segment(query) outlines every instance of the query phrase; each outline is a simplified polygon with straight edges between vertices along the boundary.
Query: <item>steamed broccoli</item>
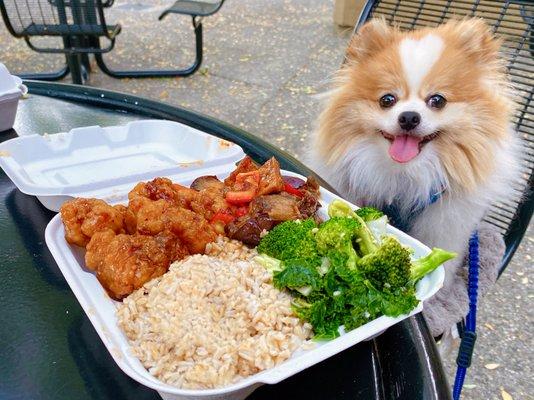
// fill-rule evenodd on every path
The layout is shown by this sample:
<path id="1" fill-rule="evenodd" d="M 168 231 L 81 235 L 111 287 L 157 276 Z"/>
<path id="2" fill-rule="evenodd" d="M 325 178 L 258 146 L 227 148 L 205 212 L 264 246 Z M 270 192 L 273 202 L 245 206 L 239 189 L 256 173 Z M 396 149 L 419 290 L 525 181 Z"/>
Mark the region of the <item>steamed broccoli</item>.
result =
<path id="1" fill-rule="evenodd" d="M 451 252 L 438 248 L 433 248 L 431 252 L 426 256 L 420 258 L 416 260 L 411 262 L 410 281 L 414 284 L 426 275 L 430 273 L 440 265 L 451 259 L 455 258 L 458 254 Z"/>
<path id="2" fill-rule="evenodd" d="M 388 217 L 382 212 L 372 207 L 364 207 L 356 210 L 356 214 L 363 219 L 378 242 L 380 244 L 383 236 L 386 235 L 387 231 Z"/>
<path id="3" fill-rule="evenodd" d="M 334 217 L 321 224 L 318 230 L 315 234 L 315 239 L 317 243 L 317 248 L 321 255 L 336 257 L 343 257 L 350 268 L 355 268 L 358 256 L 354 248 L 353 242 L 356 238 L 356 234 L 360 227 L 360 223 L 356 219 L 347 217 Z"/>
<path id="4" fill-rule="evenodd" d="M 350 217 L 354 218 L 358 215 L 352 209 L 349 204 L 343 201 L 337 199 L 332 201 L 329 205 L 328 210 L 328 214 L 330 218 L 337 217 Z"/>
<path id="5" fill-rule="evenodd" d="M 412 286 L 425 275 L 431 272 L 444 262 L 455 257 L 456 253 L 451 253 L 438 248 L 434 248 L 431 253 L 427 256 L 415 261 L 411 261 L 411 253 L 409 249 L 405 247 L 394 237 L 388 236 L 382 240 L 382 244 L 377 251 L 368 254 L 361 258 L 358 263 L 358 268 L 377 290 L 388 292 L 392 292 L 398 289 L 403 289 Z"/>
<path id="6" fill-rule="evenodd" d="M 360 216 L 365 222 L 372 221 L 380 218 L 384 216 L 384 213 L 379 210 L 372 207 L 364 207 L 360 208 L 355 211 L 356 215 Z"/>
<path id="7" fill-rule="evenodd" d="M 283 270 L 284 266 L 282 265 L 282 261 L 275 258 L 267 255 L 268 254 L 260 254 L 254 258 L 254 260 L 264 267 L 267 270 L 272 273 L 278 272 Z"/>
<path id="8" fill-rule="evenodd" d="M 286 221 L 276 226 L 265 236 L 261 240 L 257 248 L 258 252 L 283 261 L 294 259 L 319 260 L 316 243 L 311 230 L 318 226 L 313 219 L 309 219 L 302 221 Z"/>
<path id="9" fill-rule="evenodd" d="M 378 250 L 372 253 L 366 255 L 358 262 L 358 268 L 364 275 L 378 290 L 383 290 L 389 287 L 403 287 L 407 285 L 409 281 L 411 264 L 410 252 L 405 248 L 393 237 L 387 237 L 383 239 L 382 244 Z"/>
<path id="10" fill-rule="evenodd" d="M 376 251 L 378 247 L 378 243 L 375 237 L 363 219 L 357 215 L 355 211 L 351 209 L 350 205 L 340 200 L 335 200 L 328 206 L 328 213 L 331 218 L 338 217 L 347 217 L 355 219 L 358 223 L 358 227 L 356 231 L 357 236 L 356 241 L 359 249 L 361 253 L 366 254 Z"/>

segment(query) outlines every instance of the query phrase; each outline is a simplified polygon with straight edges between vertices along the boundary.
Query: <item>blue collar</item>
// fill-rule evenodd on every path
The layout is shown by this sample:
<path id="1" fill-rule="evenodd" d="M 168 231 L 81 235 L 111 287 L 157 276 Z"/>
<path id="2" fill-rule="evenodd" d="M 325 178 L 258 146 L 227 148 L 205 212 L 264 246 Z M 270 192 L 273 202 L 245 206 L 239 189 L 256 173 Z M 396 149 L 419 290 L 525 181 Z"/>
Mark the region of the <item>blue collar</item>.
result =
<path id="1" fill-rule="evenodd" d="M 406 213 L 401 213 L 398 204 L 395 200 L 391 203 L 383 207 L 382 211 L 388 216 L 390 224 L 403 231 L 407 232 L 411 229 L 416 218 L 430 205 L 438 201 L 446 190 L 444 186 L 443 186 L 436 192 L 430 193 L 428 200 L 415 205 Z"/>

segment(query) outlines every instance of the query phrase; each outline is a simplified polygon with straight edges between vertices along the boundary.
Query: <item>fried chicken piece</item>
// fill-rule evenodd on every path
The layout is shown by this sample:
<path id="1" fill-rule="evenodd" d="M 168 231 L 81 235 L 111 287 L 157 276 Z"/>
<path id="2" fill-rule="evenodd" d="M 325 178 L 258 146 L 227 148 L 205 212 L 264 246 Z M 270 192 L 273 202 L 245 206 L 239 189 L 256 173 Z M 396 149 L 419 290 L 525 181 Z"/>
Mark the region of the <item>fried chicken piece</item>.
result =
<path id="1" fill-rule="evenodd" d="M 188 255 L 188 251 L 177 236 L 167 231 L 162 232 L 155 236 L 149 236 L 137 234 L 132 235 L 120 234 L 116 235 L 112 230 L 108 229 L 94 234 L 87 246 L 87 250 L 85 258 L 87 267 L 95 271 L 98 279 L 109 295 L 115 299 L 120 300 L 134 291 L 150 280 L 164 274 L 168 269 L 171 263 Z"/>
<path id="2" fill-rule="evenodd" d="M 174 206 L 164 200 L 150 201 L 146 200 L 137 211 L 137 230 L 140 234 L 151 235 L 155 235 L 165 230 L 169 230 L 180 238 L 180 239 L 186 246 L 191 254 L 200 253 L 204 252 L 206 244 L 214 241 L 217 235 L 214 229 L 203 216 L 190 210 Z"/>
<path id="3" fill-rule="evenodd" d="M 120 208 L 111 206 L 102 200 L 96 199 L 77 198 L 66 202 L 61 206 L 60 213 L 65 229 L 65 238 L 69 243 L 84 247 L 86 246 L 90 239 L 95 233 L 106 229 L 110 229 L 116 233 L 120 233 L 124 232 L 124 217 Z"/>
<path id="4" fill-rule="evenodd" d="M 125 232 L 129 234 L 134 234 L 136 231 L 136 217 L 132 210 L 127 207 L 123 205 L 115 205 L 114 208 L 120 212 L 122 214 L 123 218 L 123 223 Z"/>
<path id="5" fill-rule="evenodd" d="M 129 192 L 128 197 L 131 202 L 139 197 L 148 199 L 153 201 L 160 200 L 164 200 L 177 206 L 190 209 L 190 202 L 195 199 L 197 195 L 196 191 L 181 185 L 175 184 L 167 178 L 162 178 L 160 177 L 148 182 L 140 182 Z M 132 212 L 136 213 L 135 204 Z"/>
<path id="6" fill-rule="evenodd" d="M 225 186 L 223 182 L 219 181 L 217 177 L 213 176 L 203 176 L 194 180 L 191 185 L 191 188 L 199 192 L 196 199 L 192 201 L 190 205 L 192 210 L 203 215 L 208 221 L 211 221 L 214 215 L 220 212 L 231 214 L 235 211 L 235 207 L 226 202 L 225 197 Z"/>

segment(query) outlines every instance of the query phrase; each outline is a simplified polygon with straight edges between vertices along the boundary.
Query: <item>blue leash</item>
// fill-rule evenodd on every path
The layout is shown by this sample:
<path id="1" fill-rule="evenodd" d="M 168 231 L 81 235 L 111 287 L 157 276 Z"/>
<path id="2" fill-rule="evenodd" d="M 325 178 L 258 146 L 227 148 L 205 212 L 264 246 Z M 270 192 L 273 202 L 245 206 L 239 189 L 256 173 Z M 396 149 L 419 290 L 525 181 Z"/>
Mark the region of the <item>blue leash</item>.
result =
<path id="1" fill-rule="evenodd" d="M 479 264 L 479 246 L 478 233 L 476 230 L 472 235 L 469 241 L 469 256 L 468 260 L 469 264 L 468 279 L 469 311 L 466 317 L 465 329 L 462 337 L 457 359 L 457 369 L 453 391 L 453 400 L 459 400 L 466 375 L 467 369 L 471 364 L 472 356 L 476 339 L 476 324 L 477 302 L 478 286 Z"/>

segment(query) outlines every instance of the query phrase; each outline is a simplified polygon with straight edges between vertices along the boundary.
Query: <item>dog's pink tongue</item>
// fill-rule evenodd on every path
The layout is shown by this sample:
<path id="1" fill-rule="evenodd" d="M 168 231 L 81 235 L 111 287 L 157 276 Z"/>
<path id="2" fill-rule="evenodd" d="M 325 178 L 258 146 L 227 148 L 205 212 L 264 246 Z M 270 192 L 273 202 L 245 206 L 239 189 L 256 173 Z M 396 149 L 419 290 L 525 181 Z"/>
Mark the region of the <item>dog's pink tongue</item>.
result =
<path id="1" fill-rule="evenodd" d="M 401 163 L 405 163 L 411 160 L 418 155 L 420 151 L 419 146 L 420 138 L 408 135 L 396 135 L 389 149 L 389 154 L 394 161 Z"/>

